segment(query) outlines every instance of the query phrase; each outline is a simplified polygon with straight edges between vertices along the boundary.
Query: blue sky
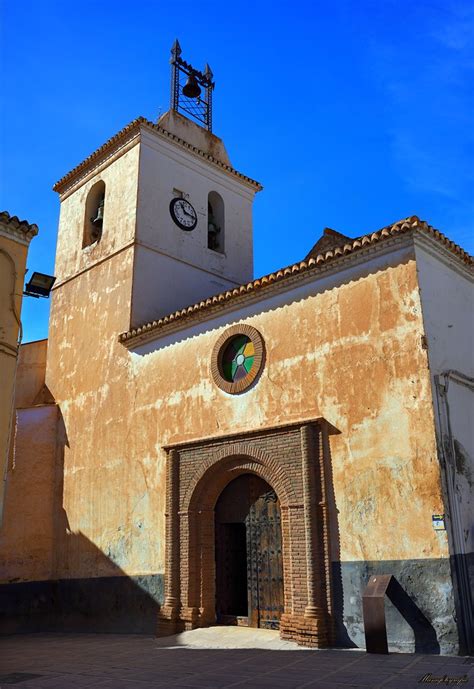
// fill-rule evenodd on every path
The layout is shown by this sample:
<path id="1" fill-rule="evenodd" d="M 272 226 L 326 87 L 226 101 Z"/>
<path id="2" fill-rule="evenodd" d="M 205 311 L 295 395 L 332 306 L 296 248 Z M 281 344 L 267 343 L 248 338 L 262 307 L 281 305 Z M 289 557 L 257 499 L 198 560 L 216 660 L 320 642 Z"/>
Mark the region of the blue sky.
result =
<path id="1" fill-rule="evenodd" d="M 0 208 L 38 224 L 41 231 L 31 244 L 28 268 L 53 274 L 59 203 L 51 185 L 138 114 L 154 119 L 169 106 L 169 49 L 178 36 L 186 59 L 199 69 L 208 61 L 215 75 L 214 132 L 224 140 L 234 167 L 264 184 L 264 191 L 257 195 L 254 214 L 255 274 L 260 275 L 303 258 L 326 225 L 354 237 L 416 213 L 474 254 L 474 5 L 470 2 L 377 1 L 339 2 L 151 2 L 63 2 L 23 0 L 17 3 L 2 1 L 1 53 L 3 78 Z M 45 300 L 23 300 L 24 342 L 47 336 L 48 306 Z"/>

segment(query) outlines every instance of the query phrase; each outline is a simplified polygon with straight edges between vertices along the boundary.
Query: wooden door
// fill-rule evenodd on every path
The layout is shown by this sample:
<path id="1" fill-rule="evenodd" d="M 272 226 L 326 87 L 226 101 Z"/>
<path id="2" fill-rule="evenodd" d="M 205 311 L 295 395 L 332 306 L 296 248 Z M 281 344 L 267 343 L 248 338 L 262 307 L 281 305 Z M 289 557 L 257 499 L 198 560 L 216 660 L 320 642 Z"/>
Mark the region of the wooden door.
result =
<path id="1" fill-rule="evenodd" d="M 283 576 L 281 522 L 279 504 L 275 492 L 266 484 L 264 493 L 261 484 L 256 486 L 258 494 L 252 504 L 246 521 L 247 529 L 247 568 L 249 615 L 249 622 L 250 626 L 275 629 L 279 628 L 279 622 L 283 609 Z"/>
<path id="2" fill-rule="evenodd" d="M 216 555 L 216 610 L 218 622 L 229 624 L 248 624 L 255 627 L 278 628 L 280 617 L 283 611 L 283 575 L 280 508 L 276 494 L 266 482 L 254 475 L 247 474 L 237 478 L 225 488 L 216 505 L 215 537 Z"/>

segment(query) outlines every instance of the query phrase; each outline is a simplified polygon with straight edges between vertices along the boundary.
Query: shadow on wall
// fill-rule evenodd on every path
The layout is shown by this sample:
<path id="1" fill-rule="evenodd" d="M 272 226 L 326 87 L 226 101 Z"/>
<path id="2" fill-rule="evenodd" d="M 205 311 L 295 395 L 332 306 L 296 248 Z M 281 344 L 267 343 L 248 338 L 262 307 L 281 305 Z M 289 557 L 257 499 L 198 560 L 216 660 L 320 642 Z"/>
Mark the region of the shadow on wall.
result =
<path id="1" fill-rule="evenodd" d="M 406 622 L 409 624 L 413 631 L 415 643 L 415 652 L 420 653 L 428 653 L 439 654 L 440 650 L 440 645 L 437 639 L 435 630 L 430 622 L 412 599 L 402 587 L 396 578 L 392 577 L 390 584 L 387 590 L 387 596 Z"/>
<path id="2" fill-rule="evenodd" d="M 47 631 L 68 631 L 134 633 L 154 633 L 164 589 L 162 574 L 129 576 L 83 534 L 71 532 L 66 512 L 63 506 L 64 450 L 69 444 L 61 412 L 54 404 L 20 410 L 15 441 L 15 464 L 8 474 L 7 493 L 2 545 L 8 583 L 0 584 L 0 633 Z M 47 574 L 37 580 L 24 569 L 32 558 L 42 572 L 50 571 L 50 577 L 46 580 Z M 45 432 L 44 420 L 48 415 L 51 420 L 49 437 Z M 17 527 L 21 505 L 28 506 L 21 516 L 21 534 Z M 15 570 L 23 575 L 15 579 Z"/>
<path id="3" fill-rule="evenodd" d="M 158 613 L 164 596 L 163 573 L 130 577 L 82 533 L 72 533 L 63 504 L 64 450 L 69 444 L 61 412 L 54 403 L 45 404 L 43 398 L 41 404 L 20 410 L 15 438 L 15 464 L 8 472 L 4 525 L 2 529 L 2 563 L 6 570 L 0 589 L 0 632 L 69 631 L 131 633 L 155 633 Z M 343 647 L 365 647 L 362 611 L 362 594 L 370 577 L 375 574 L 392 574 L 401 582 L 394 599 L 395 605 L 387 602 L 387 628 L 390 648 L 394 650 L 439 653 L 441 639 L 443 652 L 457 652 L 457 639 L 454 618 L 449 560 L 434 560 L 341 562 L 338 520 L 333 484 L 330 453 L 326 447 L 325 481 L 331 549 L 333 594 L 331 610 L 336 630 L 336 645 Z M 31 568 L 39 563 L 42 574 L 35 576 Z"/>
<path id="4" fill-rule="evenodd" d="M 331 546 L 332 588 L 332 612 L 335 629 L 335 646 L 343 648 L 365 648 L 364 624 L 362 610 L 362 595 L 372 575 L 391 574 L 395 577 L 387 593 L 386 610 L 387 633 L 389 648 L 396 651 L 438 654 L 458 652 L 458 646 L 449 560 L 444 559 L 372 561 L 341 562 L 340 539 L 337 508 L 333 482 L 331 453 L 329 443 L 325 455 L 326 497 L 328 506 L 329 530 Z M 438 639 L 443 639 L 442 648 Z M 451 595 L 446 595 L 446 591 L 451 591 Z"/>
<path id="5" fill-rule="evenodd" d="M 345 624 L 344 615 L 344 590 L 342 577 L 341 564 L 340 538 L 338 514 L 334 489 L 331 449 L 329 441 L 323 453 L 325 480 L 326 497 L 328 508 L 328 526 L 330 542 L 331 573 L 332 593 L 331 609 L 335 633 L 335 645 L 344 648 L 358 648 L 357 644 L 353 641 L 349 635 Z"/>
<path id="6" fill-rule="evenodd" d="M 119 567 L 115 567 L 115 574 L 108 576 L 93 576 L 86 578 L 59 579 L 46 581 L 32 581 L 0 585 L 0 606 L 2 613 L 0 624 L 0 633 L 5 634 L 22 632 L 55 631 L 68 632 L 155 633 L 157 616 L 163 596 L 163 586 L 162 575 L 127 576 Z M 105 562 L 109 569 L 115 566 L 81 533 L 68 535 L 69 545 L 89 559 Z"/>

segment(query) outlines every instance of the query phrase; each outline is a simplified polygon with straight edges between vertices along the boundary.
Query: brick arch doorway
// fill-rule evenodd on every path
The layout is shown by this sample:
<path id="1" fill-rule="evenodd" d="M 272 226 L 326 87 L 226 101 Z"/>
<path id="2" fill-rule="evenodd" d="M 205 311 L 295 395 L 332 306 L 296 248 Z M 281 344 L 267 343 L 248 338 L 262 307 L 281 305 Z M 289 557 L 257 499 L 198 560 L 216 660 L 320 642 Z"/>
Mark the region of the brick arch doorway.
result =
<path id="1" fill-rule="evenodd" d="M 243 474 L 253 474 L 265 481 L 275 490 L 280 501 L 284 581 L 284 610 L 280 620 L 280 636 L 308 646 L 326 647 L 333 636 L 328 497 L 331 458 L 328 436 L 339 432 L 324 419 L 316 419 L 232 435 L 194 440 L 166 446 L 165 575 L 165 598 L 158 616 L 157 634 L 161 635 L 216 624 L 215 557 L 215 507 L 219 497 L 229 483 Z"/>
<path id="2" fill-rule="evenodd" d="M 280 504 L 276 493 L 266 481 L 253 473 L 244 473 L 230 482 L 222 491 L 215 505 L 215 567 L 216 615 L 218 624 L 238 624 L 264 628 L 279 628 L 281 616 L 284 610 L 284 590 Z"/>

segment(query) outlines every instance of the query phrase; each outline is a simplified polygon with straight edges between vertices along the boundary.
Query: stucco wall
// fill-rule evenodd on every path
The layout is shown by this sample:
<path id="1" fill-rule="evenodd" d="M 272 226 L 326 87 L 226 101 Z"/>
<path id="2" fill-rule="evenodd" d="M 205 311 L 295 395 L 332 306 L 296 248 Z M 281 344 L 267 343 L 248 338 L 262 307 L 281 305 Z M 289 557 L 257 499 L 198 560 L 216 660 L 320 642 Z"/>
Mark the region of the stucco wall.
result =
<path id="1" fill-rule="evenodd" d="M 80 533 L 102 550 L 105 556 L 99 563 L 87 547 L 83 553 L 73 539 L 65 538 L 59 545 L 59 577 L 102 576 L 116 572 L 116 567 L 125 563 L 123 552 L 128 553 L 139 571 L 150 572 L 149 563 L 141 561 L 140 552 L 147 552 L 133 536 L 140 533 L 139 523 L 140 499 L 144 492 L 143 475 L 135 459 L 142 456 L 144 438 L 138 449 L 134 449 L 133 417 L 134 398 L 138 392 L 128 370 L 128 353 L 117 343 L 117 333 L 127 325 L 130 310 L 131 276 L 133 254 L 130 248 L 55 291 L 51 313 L 51 332 L 46 381 L 62 413 L 65 437 L 63 502 L 71 533 Z M 162 505 L 158 492 L 149 498 L 161 520 Z"/>
<path id="2" fill-rule="evenodd" d="M 48 343 L 47 339 L 22 344 L 20 348 L 16 381 L 15 400 L 15 407 L 19 408 L 31 406 L 39 393 L 40 393 L 45 381 L 47 349 Z"/>
<path id="3" fill-rule="evenodd" d="M 455 650 L 456 636 L 446 533 L 433 531 L 431 515 L 443 509 L 427 360 L 422 339 L 424 335 L 414 261 L 406 254 L 393 257 L 393 268 L 386 257 L 321 282 L 221 318 L 175 336 L 179 346 L 173 345 L 171 336 L 155 346 L 145 344 L 133 360 L 134 370 L 142 382 L 142 410 L 147 427 L 154 428 L 151 445 L 160 445 L 160 425 L 163 442 L 173 442 L 322 416 L 341 432 L 331 439 L 336 516 L 332 526 L 332 542 L 341 618 L 353 643 L 364 645 L 360 597 L 371 573 L 393 573 L 421 608 L 431 612 L 443 650 Z M 267 364 L 259 382 L 245 394 L 234 398 L 215 388 L 209 372 L 210 352 L 222 330 L 228 324 L 242 321 L 257 327 L 263 335 L 267 350 Z M 389 628 L 392 642 L 407 650 L 417 645 L 411 627 L 390 607 Z"/>
<path id="4" fill-rule="evenodd" d="M 58 516 L 53 509 L 56 486 L 56 447 L 58 410 L 54 404 L 16 410 L 14 434 L 14 453 L 7 475 L 4 523 L 0 535 L 0 583 L 27 580 L 41 580 L 53 578 L 53 565 L 54 521 Z"/>
<path id="5" fill-rule="evenodd" d="M 433 531 L 430 515 L 443 511 L 427 356 L 413 249 L 409 245 L 304 284 L 130 352 L 117 342 L 117 335 L 128 327 L 132 286 L 133 256 L 131 247 L 54 290 L 46 382 L 58 405 L 62 427 L 61 522 L 55 536 L 55 578 L 62 581 L 79 579 L 96 590 L 109 576 L 141 577 L 142 588 L 153 587 L 156 606 L 156 578 L 164 573 L 165 444 L 244 431 L 323 416 L 341 433 L 331 438 L 333 507 L 331 542 L 341 641 L 363 645 L 361 594 L 372 572 L 394 573 L 430 620 L 444 650 L 454 650 L 456 641 L 446 533 Z M 243 395 L 230 396 L 216 387 L 209 372 L 213 344 L 229 324 L 243 322 L 256 326 L 265 340 L 267 360 L 259 381 Z M 395 646 L 407 649 L 416 646 L 412 630 L 394 609 L 389 612 L 389 629 Z M 22 579 L 37 580 L 38 570 L 22 573 Z"/>
<path id="6" fill-rule="evenodd" d="M 151 577 L 164 572 L 164 444 L 323 416 L 341 432 L 331 440 L 335 511 L 331 534 L 341 620 L 354 644 L 363 645 L 360 596 L 371 572 L 395 573 L 429 616 L 432 598 L 442 601 L 433 612 L 433 624 L 446 639 L 445 648 L 456 646 L 446 535 L 432 529 L 431 514 L 443 511 L 426 352 L 422 345 L 423 327 L 413 252 L 407 248 L 281 295 L 219 318 L 130 354 L 117 340 L 118 333 L 125 329 L 130 306 L 132 254 L 126 251 L 57 289 L 53 301 L 47 382 L 61 410 L 65 432 L 63 504 L 69 532 L 58 536 L 56 577 L 89 579 L 117 575 Z M 209 373 L 212 346 L 227 324 L 246 321 L 263 333 L 268 358 L 260 380 L 244 395 L 231 396 L 216 388 Z M 413 633 L 392 611 L 399 647 L 413 647 Z M 432 580 L 429 588 L 421 581 Z"/>
<path id="7" fill-rule="evenodd" d="M 474 324 L 470 316 L 473 306 L 473 274 L 444 250 L 437 247 L 433 248 L 425 243 L 418 241 L 416 245 L 417 268 L 423 315 L 424 326 L 429 346 L 429 362 L 431 374 L 434 375 L 450 369 L 455 369 L 474 378 Z"/>
<path id="8" fill-rule="evenodd" d="M 125 152 L 117 152 L 114 163 L 94 174 L 94 170 L 63 196 L 61 203 L 55 270 L 57 284 L 70 277 L 86 270 L 127 246 L 134 240 L 136 213 L 139 155 L 138 139 L 137 144 Z M 105 194 L 104 217 L 101 240 L 83 249 L 84 224 L 91 219 L 86 217 L 86 201 L 89 191 L 99 181 L 105 182 Z"/>
<path id="9" fill-rule="evenodd" d="M 418 243 L 416 250 L 422 309 L 427 342 L 440 460 L 444 469 L 444 486 L 446 510 L 446 520 L 454 569 L 459 593 L 459 618 L 464 620 L 464 630 L 466 649 L 474 653 L 474 612 L 472 592 L 474 588 L 474 434 L 472 422 L 474 411 L 474 322 L 472 318 L 474 299 L 473 281 L 472 274 L 458 265 L 443 251 L 434 252 L 424 244 Z"/>
<path id="10" fill-rule="evenodd" d="M 155 253 L 150 256 L 143 250 L 137 256 L 137 271 L 147 283 L 147 290 L 134 291 L 132 322 L 136 326 L 150 318 L 149 314 L 162 315 L 193 303 L 204 294 L 208 296 L 217 293 L 228 284 L 236 285 L 247 282 L 253 278 L 252 207 L 255 190 L 234 177 L 224 174 L 213 165 L 188 154 L 168 141 L 164 141 L 149 131 L 143 131 L 141 144 L 137 228 L 137 242 Z M 208 249 L 208 194 L 212 191 L 218 192 L 223 200 L 225 209 L 224 254 Z M 183 231 L 173 222 L 169 210 L 170 201 L 175 197 L 174 189 L 183 192 L 196 211 L 198 219 L 196 228 L 190 232 Z M 189 282 L 178 275 L 179 285 L 176 291 L 171 284 L 166 294 L 162 291 L 160 261 L 166 271 L 166 256 L 181 264 L 180 272 L 190 265 L 193 277 Z M 150 269 L 150 263 L 154 263 L 155 269 Z"/>
<path id="11" fill-rule="evenodd" d="M 28 246 L 26 242 L 19 241 L 13 236 L 7 236 L 8 228 L 0 233 L 0 378 L 1 382 L 0 389 L 0 528 L 2 520 L 4 501 L 4 477 L 8 461 L 14 406 L 15 382 L 17 363 L 17 346 L 20 327 L 20 319 L 22 296 Z"/>
<path id="12" fill-rule="evenodd" d="M 466 273 L 457 271 L 439 256 L 428 253 L 423 247 L 417 247 L 417 260 L 424 325 L 428 343 L 429 364 L 436 408 L 436 428 L 441 442 L 442 427 L 440 401 L 436 389 L 435 377 L 452 370 L 474 379 L 474 322 L 471 317 L 474 304 L 473 280 Z M 460 507 L 465 552 L 474 552 L 474 434 L 472 424 L 472 415 L 474 411 L 473 383 L 470 388 L 455 379 L 448 382 L 447 396 L 453 442 L 458 444 L 458 459 L 454 463 L 457 500 Z"/>
<path id="13" fill-rule="evenodd" d="M 133 307 L 131 321 L 131 327 L 137 327 L 209 297 L 209 296 L 236 287 L 235 282 L 231 282 L 220 275 L 205 271 L 190 264 L 171 257 L 159 254 L 148 248 L 138 245 L 135 252 L 135 275 L 133 287 Z"/>
<path id="14" fill-rule="evenodd" d="M 223 141 L 217 136 L 176 111 L 172 109 L 162 115 L 158 121 L 158 125 L 182 139 L 202 151 L 225 164 L 230 166 L 231 163 Z"/>

